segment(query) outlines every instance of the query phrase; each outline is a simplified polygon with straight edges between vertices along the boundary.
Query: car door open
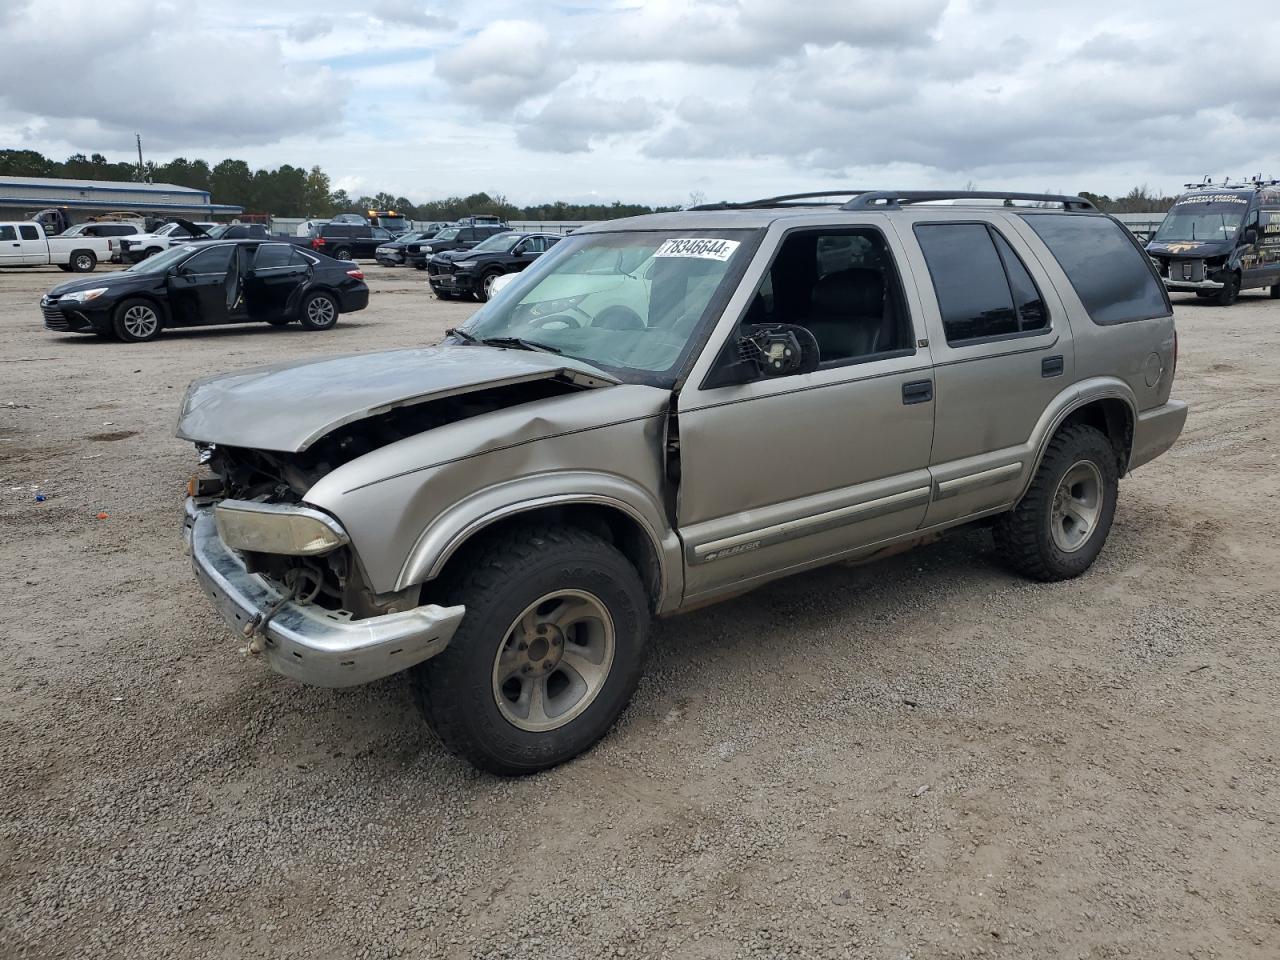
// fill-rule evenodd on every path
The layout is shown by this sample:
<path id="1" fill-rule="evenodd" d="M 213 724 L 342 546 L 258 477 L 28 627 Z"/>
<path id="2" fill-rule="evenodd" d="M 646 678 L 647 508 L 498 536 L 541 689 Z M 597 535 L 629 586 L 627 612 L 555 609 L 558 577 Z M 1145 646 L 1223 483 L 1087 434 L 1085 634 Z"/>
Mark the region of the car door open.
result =
<path id="1" fill-rule="evenodd" d="M 171 308 L 182 322 L 197 325 L 227 323 L 231 316 L 230 305 L 238 299 L 239 277 L 234 255 L 237 250 L 233 245 L 219 245 L 201 250 L 173 269 L 167 280 Z"/>

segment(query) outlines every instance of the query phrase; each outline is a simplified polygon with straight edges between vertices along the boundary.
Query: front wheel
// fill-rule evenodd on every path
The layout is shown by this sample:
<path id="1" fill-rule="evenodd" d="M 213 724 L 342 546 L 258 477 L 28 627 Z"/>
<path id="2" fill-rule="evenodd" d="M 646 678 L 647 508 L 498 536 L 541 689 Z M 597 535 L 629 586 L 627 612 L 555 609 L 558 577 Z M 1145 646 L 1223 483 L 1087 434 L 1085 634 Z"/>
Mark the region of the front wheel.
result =
<path id="1" fill-rule="evenodd" d="M 1015 509 L 1001 518 L 995 527 L 996 546 L 1007 561 L 1022 574 L 1043 581 L 1056 581 L 1079 576 L 1092 565 L 1106 542 L 1117 502 L 1119 473 L 1115 452 L 1108 438 L 1095 428 L 1078 424 L 1061 429 L 1051 441 L 1029 490 Z"/>
<path id="2" fill-rule="evenodd" d="M 648 630 L 646 591 L 635 568 L 611 543 L 580 529 L 527 527 L 493 539 L 469 561 L 446 600 L 465 605 L 467 613 L 446 651 L 414 670 L 415 689 L 425 717 L 447 749 L 481 769 L 501 775 L 522 775 L 553 767 L 578 755 L 604 736 L 631 699 L 640 676 Z"/>
<path id="3" fill-rule="evenodd" d="M 131 298 L 122 302 L 116 309 L 112 325 L 116 336 L 119 340 L 130 343 L 150 341 L 156 338 L 161 330 L 161 321 L 158 309 L 152 301 L 140 298 Z"/>
<path id="4" fill-rule="evenodd" d="M 475 294 L 476 300 L 480 302 L 486 302 L 492 298 L 494 285 L 499 276 L 503 274 L 498 271 L 487 273 L 482 279 L 480 285 Z"/>
<path id="5" fill-rule="evenodd" d="M 309 295 L 300 308 L 300 322 L 305 329 L 316 331 L 328 330 L 335 326 L 338 318 L 338 305 L 330 294 L 323 292 L 316 292 Z"/>
<path id="6" fill-rule="evenodd" d="M 1216 304 L 1220 306 L 1229 306 L 1235 303 L 1238 298 L 1240 291 L 1241 280 L 1239 274 L 1231 273 L 1227 279 L 1222 289 L 1218 291 L 1215 300 Z"/>

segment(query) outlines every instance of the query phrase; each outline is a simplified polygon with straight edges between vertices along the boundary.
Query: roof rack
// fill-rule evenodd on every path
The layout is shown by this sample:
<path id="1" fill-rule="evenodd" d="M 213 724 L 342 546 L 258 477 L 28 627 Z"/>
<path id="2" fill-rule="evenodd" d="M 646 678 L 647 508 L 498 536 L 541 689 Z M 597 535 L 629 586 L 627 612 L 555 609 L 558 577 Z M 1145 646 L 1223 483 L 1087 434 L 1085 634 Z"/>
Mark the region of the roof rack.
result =
<path id="1" fill-rule="evenodd" d="M 842 206 L 841 210 L 862 210 L 878 207 L 898 207 L 904 204 L 932 201 L 957 200 L 975 200 L 979 199 L 1060 203 L 1065 210 L 1092 211 L 1096 209 L 1089 200 L 1078 196 L 1012 192 L 928 190 L 907 190 L 903 191 L 864 191 Z"/>
<path id="2" fill-rule="evenodd" d="M 810 192 L 777 196 L 742 202 L 721 202 L 697 205 L 689 208 L 694 211 L 705 211 L 764 208 L 791 205 L 796 201 L 836 197 L 844 197 L 857 196 L 868 192 L 867 190 L 846 190 Z"/>

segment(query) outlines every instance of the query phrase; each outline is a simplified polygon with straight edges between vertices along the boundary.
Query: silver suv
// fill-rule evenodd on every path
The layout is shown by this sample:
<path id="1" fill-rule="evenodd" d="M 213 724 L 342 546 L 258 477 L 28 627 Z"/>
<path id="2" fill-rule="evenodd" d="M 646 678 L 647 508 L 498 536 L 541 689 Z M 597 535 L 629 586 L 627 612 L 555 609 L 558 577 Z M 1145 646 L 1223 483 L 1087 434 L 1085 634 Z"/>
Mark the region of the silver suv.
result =
<path id="1" fill-rule="evenodd" d="M 1167 450 L 1180 434 L 1188 408 L 1170 397 L 1178 350 L 1170 302 L 1145 253 L 1126 229 L 1079 198 L 1020 194 L 878 192 L 790 197 L 598 223 L 563 240 L 437 346 L 282 365 L 196 381 L 183 400 L 178 436 L 195 442 L 212 472 L 192 478 L 185 525 L 198 580 L 225 618 L 277 671 L 313 685 L 359 685 L 409 668 L 426 718 L 449 748 L 489 772 L 525 774 L 571 759 L 607 732 L 637 688 L 651 615 L 667 615 L 826 563 L 901 550 L 963 524 L 990 522 L 1000 555 L 1025 575 L 1048 582 L 1082 574 L 1104 548 L 1122 477 Z"/>

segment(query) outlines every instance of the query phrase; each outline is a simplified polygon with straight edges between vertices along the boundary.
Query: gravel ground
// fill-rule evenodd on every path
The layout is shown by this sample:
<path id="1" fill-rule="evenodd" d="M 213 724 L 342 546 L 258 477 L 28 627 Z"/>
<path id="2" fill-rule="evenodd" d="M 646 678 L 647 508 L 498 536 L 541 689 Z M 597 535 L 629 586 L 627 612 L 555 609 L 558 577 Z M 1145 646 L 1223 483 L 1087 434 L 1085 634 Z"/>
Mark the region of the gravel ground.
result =
<path id="1" fill-rule="evenodd" d="M 196 586 L 180 545 L 180 502 L 194 451 L 171 436 L 179 396 L 192 377 L 281 359 L 430 343 L 473 308 L 432 300 L 415 272 L 369 266 L 372 305 L 327 334 L 263 327 L 169 333 L 153 344 L 127 345 L 43 331 L 34 300 L 63 274 L 42 270 L 0 273 L 0 640 L 0 957 L 447 957 L 451 958 L 1026 957 L 1274 958 L 1280 954 L 1280 717 L 1280 547 L 1277 543 L 1280 431 L 1280 303 L 1250 294 L 1229 311 L 1178 298 L 1182 353 L 1175 394 L 1193 403 L 1186 432 L 1174 451 L 1125 480 L 1110 542 L 1090 574 L 1068 584 L 1030 584 L 1002 570 L 987 534 L 972 531 L 874 565 L 826 568 L 656 625 L 646 680 L 619 727 L 584 758 L 519 782 L 483 776 L 442 753 L 420 723 L 401 678 L 345 692 L 303 688 L 245 659 Z"/>

